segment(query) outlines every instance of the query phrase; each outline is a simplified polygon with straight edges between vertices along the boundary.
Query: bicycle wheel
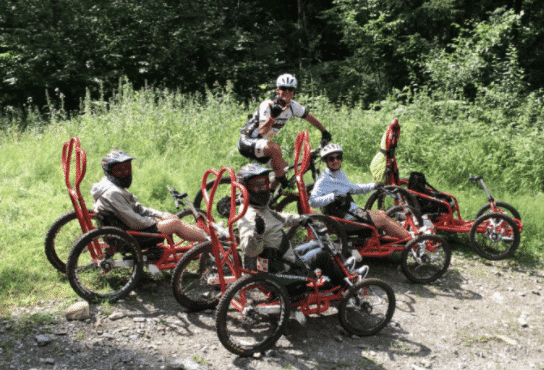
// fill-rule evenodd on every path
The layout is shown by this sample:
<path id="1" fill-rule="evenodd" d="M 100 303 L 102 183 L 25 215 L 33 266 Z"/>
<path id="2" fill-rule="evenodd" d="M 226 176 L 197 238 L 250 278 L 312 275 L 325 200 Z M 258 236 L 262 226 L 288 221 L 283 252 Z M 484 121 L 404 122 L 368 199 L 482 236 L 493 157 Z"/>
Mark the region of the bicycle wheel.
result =
<path id="1" fill-rule="evenodd" d="M 178 303 L 191 311 L 200 311 L 215 308 L 218 304 L 221 293 L 218 277 L 216 263 L 211 253 L 212 249 L 212 242 L 205 242 L 196 246 L 186 253 L 178 262 L 173 272 L 171 280 L 174 296 Z"/>
<path id="2" fill-rule="evenodd" d="M 519 213 L 514 207 L 507 203 L 498 201 L 499 202 L 495 202 L 496 207 L 512 218 L 517 219 L 521 221 L 521 217 Z M 485 204 L 477 213 L 475 219 L 477 219 L 481 216 L 486 213 L 490 213 L 491 211 L 491 205 L 489 204 Z"/>
<path id="3" fill-rule="evenodd" d="M 390 196 L 380 189 L 373 192 L 369 197 L 365 205 L 365 209 L 370 210 L 386 210 L 394 206 L 398 205 L 402 202 L 415 209 L 419 213 L 421 213 L 421 209 L 420 205 L 415 196 L 405 189 L 401 187 L 397 186 L 386 186 L 385 189 L 389 191 L 395 191 L 395 197 Z"/>
<path id="4" fill-rule="evenodd" d="M 520 233 L 518 227 L 511 217 L 505 214 L 497 213 L 486 213 L 475 220 L 469 234 L 470 242 L 472 247 L 479 256 L 491 260 L 500 260 L 508 258 L 512 256 L 519 246 L 520 240 Z"/>
<path id="5" fill-rule="evenodd" d="M 402 253 L 401 258 L 401 268 L 406 277 L 413 282 L 418 283 L 430 283 L 440 278 L 446 271 L 450 265 L 452 253 L 445 241 L 442 237 L 435 235 L 419 235 L 408 243 Z"/>
<path id="6" fill-rule="evenodd" d="M 409 230 L 411 227 L 410 223 L 406 223 L 406 215 L 403 206 L 394 206 L 389 208 L 386 212 L 387 215 L 402 225 L 404 228 Z M 421 227 L 424 225 L 422 217 L 420 213 L 415 209 L 411 207 L 408 207 L 410 211 L 413 222 Z"/>
<path id="7" fill-rule="evenodd" d="M 323 230 L 327 230 L 326 238 L 322 241 L 331 246 L 336 251 L 340 251 L 345 256 L 351 255 L 348 246 L 346 234 L 340 222 L 326 215 L 319 214 L 306 215 L 311 218 L 316 231 Z M 292 247 L 295 248 L 300 245 L 309 241 L 315 239 L 315 235 L 308 235 L 308 229 L 300 225 L 292 226 L 287 233 L 287 237 L 290 242 Z"/>
<path id="8" fill-rule="evenodd" d="M 47 232 L 44 245 L 46 257 L 56 270 L 64 274 L 66 273 L 66 262 L 70 252 L 75 242 L 82 234 L 82 230 L 75 211 L 73 209 L 72 211 L 62 214 L 51 226 Z M 92 222 L 95 227 L 100 227 L 101 223 L 95 218 L 93 210 L 88 210 Z"/>
<path id="9" fill-rule="evenodd" d="M 347 293 L 340 303 L 339 308 L 339 318 L 341 326 L 350 334 L 361 336 L 368 336 L 376 334 L 389 323 L 394 313 L 396 306 L 396 301 L 393 289 L 386 283 L 378 279 L 365 279 L 350 287 Z"/>
<path id="10" fill-rule="evenodd" d="M 212 212 L 214 219 L 218 218 L 228 218 L 230 210 L 231 186 L 231 181 L 230 177 L 222 177 L 216 191 L 214 198 L 214 202 Z M 201 188 L 197 193 L 194 199 L 193 203 L 195 207 L 206 211 L 206 205 L 203 199 L 203 194 Z M 212 188 L 215 180 L 207 181 L 206 188 L 209 192 Z"/>
<path id="11" fill-rule="evenodd" d="M 143 257 L 142 252 L 134 238 L 122 230 L 114 227 L 103 227 L 91 231 L 80 237 L 71 251 L 67 263 L 67 273 L 70 284 L 76 293 L 87 301 L 103 301 L 119 299 L 127 295 L 135 288 L 143 274 Z M 94 261 L 89 248 L 93 249 L 101 253 L 101 259 Z"/>
<path id="12" fill-rule="evenodd" d="M 220 300 L 216 313 L 216 328 L 220 341 L 226 349 L 235 354 L 244 357 L 251 356 L 257 352 L 263 352 L 272 347 L 283 333 L 288 320 L 290 308 L 290 301 L 286 290 L 272 275 L 265 273 L 258 273 L 243 277 L 230 286 Z"/>
<path id="13" fill-rule="evenodd" d="M 274 210 L 279 212 L 283 212 L 290 204 L 296 203 L 297 207 L 297 214 L 303 214 L 302 208 L 298 194 L 291 194 L 280 198 L 275 202 L 270 205 L 270 208 Z M 309 196 L 314 186 L 314 182 L 306 186 L 306 191 Z"/>

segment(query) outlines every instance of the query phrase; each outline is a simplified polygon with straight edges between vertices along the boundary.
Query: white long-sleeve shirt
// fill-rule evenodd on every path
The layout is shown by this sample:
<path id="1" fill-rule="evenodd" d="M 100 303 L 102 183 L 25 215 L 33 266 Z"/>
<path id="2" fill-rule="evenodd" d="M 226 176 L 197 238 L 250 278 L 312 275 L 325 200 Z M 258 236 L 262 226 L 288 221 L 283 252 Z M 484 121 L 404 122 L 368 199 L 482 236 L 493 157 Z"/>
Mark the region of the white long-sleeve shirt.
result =
<path id="1" fill-rule="evenodd" d="M 366 194 L 375 189 L 375 183 L 363 184 L 354 184 L 349 181 L 342 170 L 332 171 L 328 168 L 326 168 L 316 181 L 313 189 L 309 198 L 309 203 L 312 208 L 322 208 L 334 201 L 335 195 L 343 196 L 349 194 Z M 351 201 L 350 212 L 355 213 L 358 208 L 357 204 Z M 349 220 L 353 217 L 348 214 L 345 218 Z"/>

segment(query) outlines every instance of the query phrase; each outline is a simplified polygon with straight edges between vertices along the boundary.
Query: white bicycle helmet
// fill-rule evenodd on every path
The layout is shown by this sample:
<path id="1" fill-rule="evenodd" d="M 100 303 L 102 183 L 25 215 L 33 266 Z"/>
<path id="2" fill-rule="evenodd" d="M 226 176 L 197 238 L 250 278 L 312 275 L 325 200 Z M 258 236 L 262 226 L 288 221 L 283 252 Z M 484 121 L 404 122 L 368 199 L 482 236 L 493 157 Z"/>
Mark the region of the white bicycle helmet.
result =
<path id="1" fill-rule="evenodd" d="M 328 143 L 321 151 L 321 159 L 324 160 L 329 154 L 336 153 L 343 153 L 343 151 L 341 147 L 337 144 L 332 143 Z"/>
<path id="2" fill-rule="evenodd" d="M 278 78 L 276 82 L 276 87 L 279 88 L 284 86 L 287 87 L 291 87 L 296 88 L 297 86 L 297 80 L 294 75 L 288 74 L 283 74 L 278 77 Z"/>

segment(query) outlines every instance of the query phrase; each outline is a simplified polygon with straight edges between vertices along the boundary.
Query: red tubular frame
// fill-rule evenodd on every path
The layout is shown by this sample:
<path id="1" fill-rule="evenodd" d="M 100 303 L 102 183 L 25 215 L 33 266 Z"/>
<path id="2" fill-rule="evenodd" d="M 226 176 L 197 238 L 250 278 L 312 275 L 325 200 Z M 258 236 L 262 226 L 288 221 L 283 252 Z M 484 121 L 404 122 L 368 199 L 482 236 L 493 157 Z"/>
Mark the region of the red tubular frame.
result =
<path id="1" fill-rule="evenodd" d="M 231 181 L 230 211 L 228 219 L 228 227 L 230 247 L 226 250 L 223 247 L 214 228 L 210 227 L 209 232 L 212 243 L 212 254 L 214 257 L 217 265 L 220 287 L 223 293 L 227 287 L 223 267 L 226 262 L 234 275 L 234 279 L 240 279 L 242 272 L 250 272 L 242 268 L 239 255 L 237 249 L 238 244 L 234 235 L 233 228 L 233 224 L 246 214 L 249 203 L 249 199 L 246 188 L 236 180 L 236 176 L 233 169 L 229 167 L 222 167 L 219 171 L 212 169 L 208 169 L 204 174 L 201 185 L 201 188 L 207 211 L 207 218 L 209 222 L 214 222 L 212 213 L 213 207 L 213 201 L 217 188 L 224 173 L 228 173 Z M 216 178 L 209 194 L 206 188 L 207 181 L 210 175 L 214 175 Z M 238 189 L 241 193 L 243 201 L 238 214 L 236 203 Z M 234 264 L 229 260 L 229 256 L 232 256 Z"/>
<path id="2" fill-rule="evenodd" d="M 372 235 L 367 240 L 364 246 L 356 246 L 362 257 L 385 257 L 390 255 L 396 251 L 402 251 L 404 248 L 404 243 L 408 242 L 412 238 L 398 239 L 387 236 L 381 236 L 375 227 L 336 217 L 330 217 L 343 224 L 348 224 L 355 225 L 372 230 Z M 298 134 L 295 146 L 295 163 L 297 163 L 301 152 L 304 154 L 300 168 L 295 167 L 295 172 L 298 190 L 301 201 L 301 207 L 304 214 L 314 213 L 310 208 L 305 185 L 302 175 L 305 171 L 309 163 L 311 148 L 309 142 L 309 136 L 307 130 Z M 398 125 L 396 118 L 394 122 Z"/>
<path id="3" fill-rule="evenodd" d="M 84 234 L 96 228 L 92 223 L 83 197 L 80 190 L 80 185 L 86 173 L 86 153 L 81 147 L 80 141 L 78 137 L 74 135 L 69 142 L 64 143 L 62 154 L 62 163 L 63 171 L 68 192 L 83 233 Z M 183 246 L 180 245 L 183 241 L 175 243 L 170 235 L 159 233 L 148 233 L 131 230 L 124 230 L 129 234 L 135 236 L 146 236 L 163 238 L 167 240 L 167 244 L 159 243 L 156 245 L 164 250 L 161 259 L 153 264 L 160 270 L 173 269 L 181 257 L 180 254 L 187 252 L 193 245 L 193 243 Z M 97 262 L 102 258 L 102 250 L 97 240 L 93 240 L 92 247 L 88 246 L 89 250 L 94 261 Z M 75 151 L 75 180 L 73 188 L 70 180 L 70 169 L 72 157 Z M 204 220 L 200 219 L 196 220 L 199 227 L 209 234 L 209 229 Z"/>
<path id="4" fill-rule="evenodd" d="M 466 220 L 462 219 L 456 197 L 451 194 L 440 192 L 440 193 L 448 196 L 453 199 L 455 204 L 453 208 L 447 201 L 434 198 L 426 194 L 416 192 L 410 189 L 406 189 L 415 196 L 428 199 L 434 202 L 438 202 L 447 207 L 448 212 L 443 214 L 433 221 L 433 225 L 437 231 L 443 231 L 459 233 L 469 233 L 473 225 L 475 220 Z M 386 179 L 386 183 L 390 185 L 407 187 L 409 181 L 399 178 L 398 174 L 398 170 L 394 154 L 391 156 L 386 154 L 387 166 L 388 171 Z M 396 148 L 400 135 L 400 126 L 396 117 L 386 130 L 386 151 Z M 493 199 L 490 199 L 491 211 L 501 213 L 503 212 L 496 207 Z M 477 228 L 477 233 L 486 233 L 486 225 L 483 224 Z M 523 223 L 519 220 L 513 219 L 521 233 L 523 229 Z"/>
<path id="5" fill-rule="evenodd" d="M 227 167 L 217 171 L 213 169 L 207 171 L 203 177 L 201 189 L 207 208 L 207 218 L 213 222 L 212 209 L 214 195 L 223 173 L 228 171 L 231 181 L 231 205 L 229 217 L 229 232 L 231 245 L 227 251 L 223 249 L 214 230 L 210 233 L 213 245 L 212 251 L 216 261 L 221 289 L 224 293 L 226 289 L 226 283 L 223 271 L 223 267 L 226 262 L 234 275 L 233 280 L 240 278 L 241 273 L 256 273 L 251 271 L 241 268 L 236 242 L 232 230 L 232 224 L 241 218 L 246 213 L 249 202 L 246 188 L 237 182 L 233 170 Z M 304 299 L 291 305 L 306 315 L 325 312 L 330 306 L 330 302 L 342 300 L 344 289 L 338 286 L 326 291 L 319 291 L 323 284 L 307 276 L 306 281 L 308 286 L 314 290 L 306 295 Z M 295 175 L 303 213 L 308 214 L 315 213 L 309 208 L 308 196 L 304 182 L 303 176 L 309 165 L 311 148 L 309 142 L 308 130 L 298 133 L 295 145 L 294 154 L 294 162 L 298 164 L 301 154 L 302 158 L 300 165 L 295 166 Z M 236 190 L 241 190 L 243 198 L 243 205 L 238 215 L 235 209 Z M 358 274 L 350 274 L 343 264 L 342 259 L 335 255 L 334 260 L 341 268 L 347 278 L 351 280 Z M 239 299 L 235 298 L 231 303 L 239 310 L 246 302 L 245 294 L 241 291 Z M 216 179 L 208 195 L 206 189 L 209 174 L 215 175 Z M 229 255 L 233 255 L 234 265 L 228 260 Z"/>

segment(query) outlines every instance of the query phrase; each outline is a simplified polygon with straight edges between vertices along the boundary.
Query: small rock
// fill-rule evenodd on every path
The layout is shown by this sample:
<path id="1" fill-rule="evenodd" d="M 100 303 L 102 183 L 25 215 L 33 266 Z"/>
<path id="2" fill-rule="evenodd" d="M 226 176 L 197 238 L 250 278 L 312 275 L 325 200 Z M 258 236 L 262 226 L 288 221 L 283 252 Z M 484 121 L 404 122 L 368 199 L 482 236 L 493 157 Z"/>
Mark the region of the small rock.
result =
<path id="1" fill-rule="evenodd" d="M 176 358 L 174 359 L 169 361 L 167 365 L 164 368 L 167 370 L 203 370 L 206 369 L 191 359 L 184 358 L 180 359 Z"/>
<path id="2" fill-rule="evenodd" d="M 147 320 L 143 317 L 134 317 L 133 320 L 135 322 L 144 322 Z"/>
<path id="3" fill-rule="evenodd" d="M 110 315 L 107 317 L 112 321 L 121 319 L 125 317 L 126 316 L 125 313 L 118 311 L 116 312 L 114 312 Z"/>
<path id="4" fill-rule="evenodd" d="M 501 302 L 505 299 L 504 298 L 499 292 L 495 292 L 493 295 L 493 299 L 497 301 L 497 302 Z"/>
<path id="5" fill-rule="evenodd" d="M 438 350 L 445 350 L 448 348 L 444 346 L 438 343 L 437 342 L 436 346 Z"/>
<path id="6" fill-rule="evenodd" d="M 35 338 L 39 347 L 43 347 L 53 342 L 53 339 L 50 337 L 46 335 L 37 335 L 36 338 Z"/>
<path id="7" fill-rule="evenodd" d="M 428 360 L 427 359 L 423 359 L 422 361 L 421 359 L 421 364 L 424 368 L 428 369 L 432 367 L 432 363 Z"/>
<path id="8" fill-rule="evenodd" d="M 524 317 L 520 317 L 519 319 L 518 317 L 518 321 L 520 325 L 520 326 L 525 328 L 529 326 L 525 318 Z"/>
<path id="9" fill-rule="evenodd" d="M 334 338 L 337 342 L 343 342 L 343 339 L 341 335 L 335 335 Z"/>
<path id="10" fill-rule="evenodd" d="M 123 363 L 127 363 L 132 361 L 133 360 L 133 356 L 132 356 L 128 354 L 123 354 L 125 355 L 122 355 L 120 359 Z"/>
<path id="11" fill-rule="evenodd" d="M 517 345 L 517 341 L 515 340 L 502 335 L 497 335 L 496 338 L 503 341 L 504 342 L 510 345 L 515 346 Z"/>
<path id="12" fill-rule="evenodd" d="M 88 320 L 90 317 L 90 310 L 88 302 L 84 301 L 80 301 L 67 308 L 65 312 L 66 319 L 69 321 L 74 320 L 80 320 L 78 321 Z"/>

